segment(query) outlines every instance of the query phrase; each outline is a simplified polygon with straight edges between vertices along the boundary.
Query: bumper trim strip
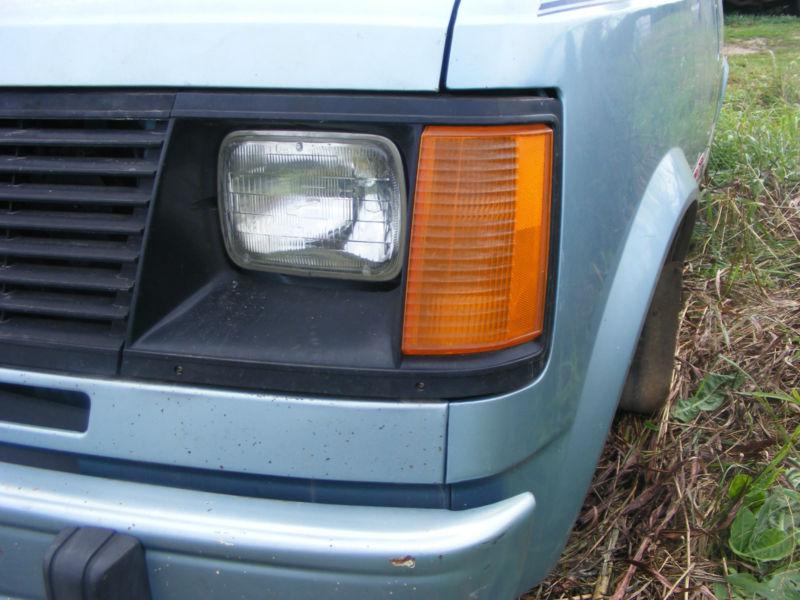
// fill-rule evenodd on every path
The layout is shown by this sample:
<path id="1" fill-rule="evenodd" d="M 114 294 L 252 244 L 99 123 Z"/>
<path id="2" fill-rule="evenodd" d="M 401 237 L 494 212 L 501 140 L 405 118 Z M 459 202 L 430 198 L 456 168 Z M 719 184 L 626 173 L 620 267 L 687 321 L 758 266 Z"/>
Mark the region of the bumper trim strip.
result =
<path id="1" fill-rule="evenodd" d="M 413 582 L 417 592 L 442 592 L 435 597 L 465 597 L 481 587 L 481 597 L 511 597 L 518 582 L 531 533 L 535 498 L 528 492 L 485 507 L 462 511 L 325 505 L 235 497 L 61 473 L 0 463 L 0 540 L 13 529 L 30 532 L 22 540 L 40 539 L 45 544 L 63 527 L 88 525 L 113 529 L 139 538 L 147 552 L 154 597 L 163 585 L 176 590 L 177 583 L 158 562 L 161 555 L 175 559 L 210 563 L 245 562 L 269 568 L 272 588 L 297 584 L 298 570 L 322 575 L 340 574 L 343 582 L 350 580 L 349 574 L 367 578 L 375 585 L 370 592 L 396 587 L 400 581 Z M 19 574 L 3 573 L 3 564 L 0 560 L 0 581 L 19 580 Z M 180 571 L 190 577 L 191 567 Z"/>

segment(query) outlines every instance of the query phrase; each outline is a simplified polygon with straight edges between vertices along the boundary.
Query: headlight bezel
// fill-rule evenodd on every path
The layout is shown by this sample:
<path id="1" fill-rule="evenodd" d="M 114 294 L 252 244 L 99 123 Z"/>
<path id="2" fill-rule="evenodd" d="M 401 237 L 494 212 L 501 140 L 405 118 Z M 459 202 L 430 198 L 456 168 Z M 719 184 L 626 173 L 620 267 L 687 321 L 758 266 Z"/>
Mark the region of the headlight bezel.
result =
<path id="1" fill-rule="evenodd" d="M 425 125 L 481 125 L 542 122 L 552 126 L 556 135 L 553 177 L 553 215 L 551 221 L 551 248 L 558 248 L 561 177 L 561 103 L 556 97 L 502 95 L 454 95 L 450 97 L 392 94 L 247 92 L 193 92 L 176 100 L 175 119 L 145 251 L 130 343 L 126 347 L 121 374 L 130 377 L 179 383 L 374 400 L 403 398 L 438 401 L 456 401 L 498 394 L 527 385 L 549 359 L 559 254 L 551 251 L 545 329 L 538 339 L 510 348 L 478 354 L 429 357 L 404 355 L 400 352 L 408 247 L 402 272 L 394 281 L 376 282 L 290 276 L 239 268 L 227 256 L 220 229 L 217 198 L 217 167 L 219 146 L 225 136 L 236 130 L 255 129 L 364 132 L 385 136 L 399 148 L 406 168 L 408 237 L 414 223 L 413 208 L 420 136 Z"/>
<path id="2" fill-rule="evenodd" d="M 393 141 L 387 137 L 371 133 L 323 130 L 287 129 L 237 129 L 227 134 L 220 143 L 217 166 L 218 197 L 217 201 L 221 230 L 228 257 L 241 269 L 275 273 L 283 275 L 368 282 L 385 282 L 397 279 L 402 272 L 405 259 L 408 234 L 408 200 L 405 165 L 401 153 Z M 387 168 L 393 173 L 397 188 L 397 200 L 396 207 L 398 215 L 397 230 L 394 235 L 393 253 L 386 262 L 387 266 L 370 271 L 338 271 L 331 269 L 301 267 L 242 259 L 241 249 L 233 238 L 227 208 L 228 191 L 226 187 L 228 180 L 225 165 L 225 155 L 233 144 L 262 140 L 266 142 L 279 139 L 288 142 L 332 143 L 373 146 L 384 152 L 388 160 Z"/>

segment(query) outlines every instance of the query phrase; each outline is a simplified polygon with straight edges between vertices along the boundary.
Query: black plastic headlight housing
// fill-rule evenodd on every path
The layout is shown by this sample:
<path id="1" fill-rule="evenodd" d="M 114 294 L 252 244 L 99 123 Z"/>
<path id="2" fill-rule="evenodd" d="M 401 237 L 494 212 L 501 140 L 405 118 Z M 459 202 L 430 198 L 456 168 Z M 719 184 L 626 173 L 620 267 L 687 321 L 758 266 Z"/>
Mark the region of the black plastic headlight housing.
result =
<path id="1" fill-rule="evenodd" d="M 170 139 L 148 233 L 128 344 L 122 353 L 121 374 L 127 377 L 271 391 L 369 399 L 461 399 L 510 391 L 529 383 L 543 365 L 552 315 L 546 315 L 544 332 L 539 338 L 507 349 L 469 355 L 403 356 L 401 348 L 411 210 L 421 132 L 430 124 L 473 124 L 546 123 L 554 130 L 552 243 L 557 247 L 560 152 L 560 102 L 544 95 L 523 97 L 282 94 L 238 92 L 177 93 Z M 365 241 L 356 235 L 360 197 L 376 197 L 371 179 L 353 159 L 333 163 L 346 180 L 339 192 L 348 208 L 336 208 L 335 224 L 320 227 L 301 251 L 275 251 L 276 239 L 265 241 L 268 252 L 235 240 L 235 216 L 224 213 L 237 203 L 225 195 L 252 191 L 252 181 L 234 189 L 219 171 L 221 148 L 224 164 L 231 141 L 275 140 L 277 131 L 282 154 L 295 157 L 306 151 L 308 138 L 332 145 L 347 140 L 367 140 L 384 159 L 383 171 L 376 171 L 400 206 L 384 211 L 379 220 L 383 257 L 365 266 L 353 251 L 346 257 L 348 240 Z M 284 177 L 279 190 L 269 184 L 237 207 L 269 216 L 257 223 L 246 216 L 247 231 L 267 231 L 287 204 L 277 198 L 290 198 L 304 168 L 294 164 L 271 171 Z M 547 272 L 551 295 L 556 269 L 555 256 Z M 335 196 L 330 187 L 312 198 L 312 202 Z M 265 167 L 263 148 L 256 169 Z M 303 210 L 291 217 L 297 226 Z"/>

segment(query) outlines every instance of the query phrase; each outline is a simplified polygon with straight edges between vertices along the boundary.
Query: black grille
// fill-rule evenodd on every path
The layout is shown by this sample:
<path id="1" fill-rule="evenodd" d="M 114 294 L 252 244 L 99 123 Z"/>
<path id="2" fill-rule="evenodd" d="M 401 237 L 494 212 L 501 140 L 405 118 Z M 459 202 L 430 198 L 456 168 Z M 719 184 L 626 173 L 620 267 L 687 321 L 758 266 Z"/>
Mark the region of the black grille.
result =
<path id="1" fill-rule="evenodd" d="M 0 363 L 64 369 L 82 372 L 115 373 L 125 335 L 144 234 L 166 133 L 166 121 L 146 119 L 0 119 Z"/>

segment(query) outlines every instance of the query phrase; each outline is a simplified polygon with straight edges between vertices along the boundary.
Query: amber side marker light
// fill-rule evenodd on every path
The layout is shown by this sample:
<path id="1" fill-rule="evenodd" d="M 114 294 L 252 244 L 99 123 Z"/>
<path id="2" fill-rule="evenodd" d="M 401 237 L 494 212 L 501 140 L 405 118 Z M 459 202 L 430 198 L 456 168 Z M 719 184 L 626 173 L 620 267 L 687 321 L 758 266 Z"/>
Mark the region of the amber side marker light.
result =
<path id="1" fill-rule="evenodd" d="M 543 327 L 549 243 L 553 133 L 549 127 L 539 124 L 516 126 L 428 126 L 422 134 L 414 202 L 404 320 L 402 351 L 408 355 L 466 354 L 495 350 L 530 341 L 540 335 Z"/>

